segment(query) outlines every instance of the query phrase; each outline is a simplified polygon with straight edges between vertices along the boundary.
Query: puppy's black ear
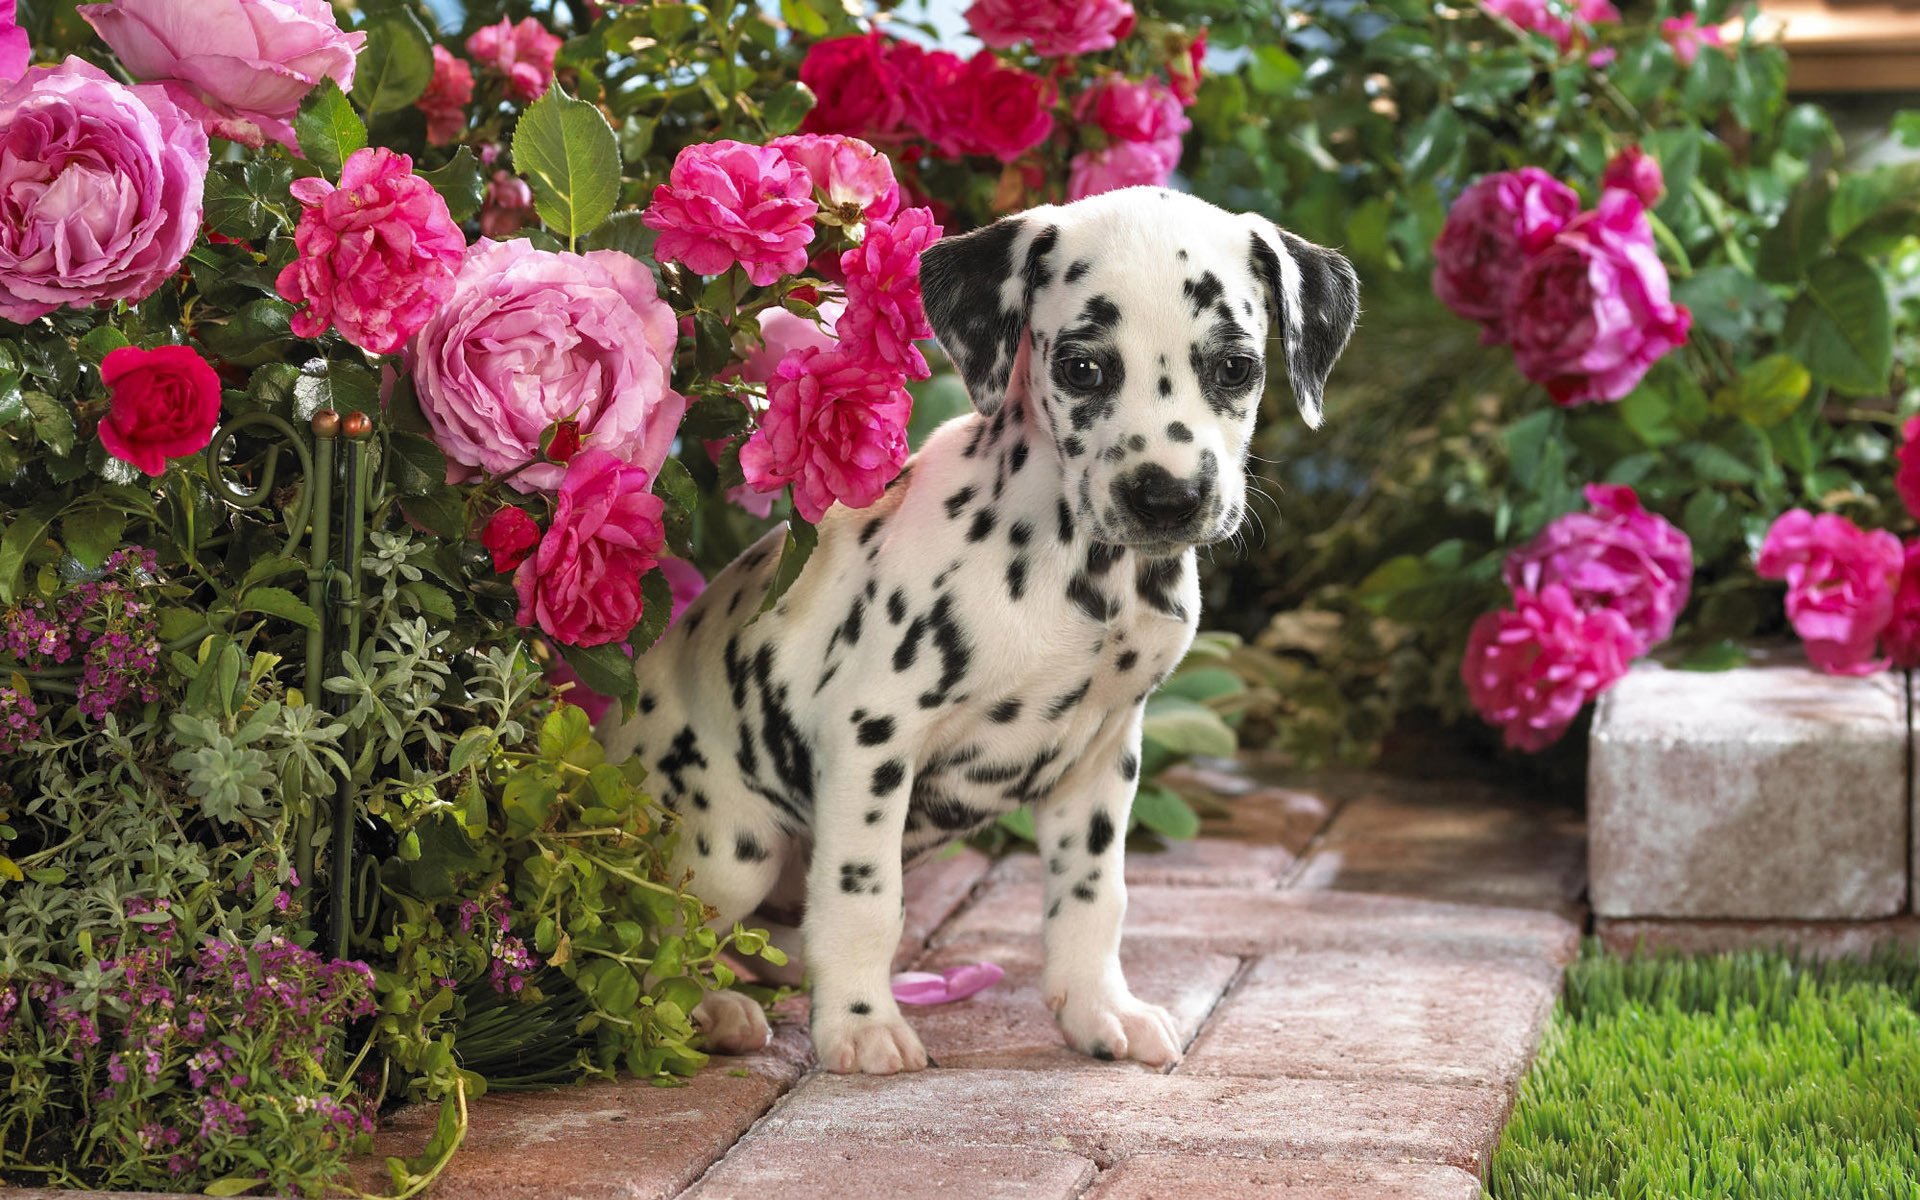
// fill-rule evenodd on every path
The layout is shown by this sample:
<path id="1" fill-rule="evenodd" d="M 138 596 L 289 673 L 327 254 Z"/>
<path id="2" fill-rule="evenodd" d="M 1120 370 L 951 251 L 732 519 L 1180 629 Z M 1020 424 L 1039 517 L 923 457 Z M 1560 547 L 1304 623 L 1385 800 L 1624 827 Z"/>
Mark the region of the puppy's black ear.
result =
<path id="1" fill-rule="evenodd" d="M 1323 393 L 1326 380 L 1350 336 L 1359 316 L 1358 280 L 1350 263 L 1339 253 L 1307 242 L 1261 218 L 1255 218 L 1250 251 L 1252 269 L 1267 291 L 1271 316 L 1283 339 L 1290 380 L 1301 415 L 1309 427 L 1319 428 L 1323 415 Z"/>
<path id="2" fill-rule="evenodd" d="M 1022 335 L 1026 332 L 1034 292 L 1052 281 L 1057 229 L 1034 213 L 1005 218 L 968 234 L 941 239 L 922 253 L 920 274 L 925 308 L 936 336 L 961 373 L 978 412 L 992 415 L 1006 399 Z"/>

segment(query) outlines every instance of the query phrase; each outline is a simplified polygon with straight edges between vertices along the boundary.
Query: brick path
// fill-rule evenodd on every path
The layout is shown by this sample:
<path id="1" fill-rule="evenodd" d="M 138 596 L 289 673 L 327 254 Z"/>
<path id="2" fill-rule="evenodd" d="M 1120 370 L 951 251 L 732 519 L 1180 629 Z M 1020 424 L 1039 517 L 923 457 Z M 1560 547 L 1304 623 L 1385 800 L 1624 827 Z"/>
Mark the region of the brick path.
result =
<path id="1" fill-rule="evenodd" d="M 789 1006 L 766 1053 L 715 1062 L 684 1089 L 626 1081 L 560 1091 L 487 1096 L 473 1106 L 469 1142 L 431 1195 L 442 1200 L 516 1197 L 866 1200 L 894 1196 L 1122 1200 L 1193 1195 L 1361 1200 L 1466 1200 L 1479 1195 L 1478 1180 L 1577 944 L 1585 845 L 1577 817 L 1477 784 L 1424 783 L 1362 775 L 1281 781 L 1192 771 L 1186 784 L 1236 794 L 1198 842 L 1131 856 L 1125 964 L 1137 994 L 1169 1007 L 1189 1041 L 1185 1060 L 1170 1072 L 1089 1060 L 1066 1051 L 1038 997 L 1040 885 L 1030 856 L 991 865 L 971 851 L 919 869 L 911 884 L 905 961 L 935 966 L 990 957 L 1008 970 L 1005 982 L 962 1004 L 908 1011 L 940 1069 L 890 1078 L 835 1077 L 810 1071 L 802 1000 Z M 402 1112 L 381 1135 L 381 1153 L 412 1154 L 431 1131 L 432 1112 Z"/>

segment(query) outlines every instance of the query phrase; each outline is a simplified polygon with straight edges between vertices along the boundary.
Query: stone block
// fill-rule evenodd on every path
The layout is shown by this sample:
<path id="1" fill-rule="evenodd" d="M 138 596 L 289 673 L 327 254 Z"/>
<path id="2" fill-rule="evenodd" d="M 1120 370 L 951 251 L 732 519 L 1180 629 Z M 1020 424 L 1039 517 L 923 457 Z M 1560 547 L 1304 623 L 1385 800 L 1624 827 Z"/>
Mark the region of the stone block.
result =
<path id="1" fill-rule="evenodd" d="M 925 1145 L 825 1142 L 752 1135 L 733 1149 L 688 1195 L 689 1200 L 819 1200 L 823 1197 L 967 1197 L 976 1200 L 1067 1200 L 1080 1195 L 1094 1174 L 1094 1163 L 1085 1157 L 1053 1151 L 988 1147 L 953 1149 Z"/>
<path id="2" fill-rule="evenodd" d="M 1787 951 L 1819 959 L 1865 958 L 1885 949 L 1898 949 L 1909 953 L 1920 949 L 1920 918 L 1911 915 L 1871 921 L 1718 921 L 1597 918 L 1596 934 L 1609 951 L 1623 955 L 1644 951 L 1670 951 L 1690 955 L 1752 950 Z"/>
<path id="3" fill-rule="evenodd" d="M 1186 1200 L 1202 1196 L 1210 1200 L 1478 1200 L 1482 1194 L 1478 1178 L 1456 1167 L 1416 1164 L 1321 1163 L 1190 1157 L 1173 1155 L 1144 1155 L 1123 1160 L 1099 1178 L 1085 1200 Z"/>
<path id="4" fill-rule="evenodd" d="M 1904 701 L 1897 677 L 1833 678 L 1800 665 L 1772 662 L 1719 673 L 1696 673 L 1641 664 L 1599 701 L 1592 729 L 1589 794 L 1591 904 L 1599 916 L 1760 920 L 1873 919 L 1907 910 L 1910 852 Z"/>

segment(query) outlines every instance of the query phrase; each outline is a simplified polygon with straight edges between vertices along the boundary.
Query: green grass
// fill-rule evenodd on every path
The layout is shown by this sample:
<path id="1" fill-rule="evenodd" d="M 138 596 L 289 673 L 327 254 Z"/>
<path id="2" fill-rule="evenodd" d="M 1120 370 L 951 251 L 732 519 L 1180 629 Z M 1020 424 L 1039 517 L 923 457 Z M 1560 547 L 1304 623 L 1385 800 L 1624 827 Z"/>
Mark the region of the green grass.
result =
<path id="1" fill-rule="evenodd" d="M 1920 960 L 1912 956 L 1816 965 L 1768 954 L 1620 960 L 1590 946 L 1568 973 L 1566 994 L 1492 1161 L 1487 1193 L 1498 1200 L 1632 1200 L 1690 1196 L 1769 1200 L 1839 1200 L 1920 1197 Z"/>

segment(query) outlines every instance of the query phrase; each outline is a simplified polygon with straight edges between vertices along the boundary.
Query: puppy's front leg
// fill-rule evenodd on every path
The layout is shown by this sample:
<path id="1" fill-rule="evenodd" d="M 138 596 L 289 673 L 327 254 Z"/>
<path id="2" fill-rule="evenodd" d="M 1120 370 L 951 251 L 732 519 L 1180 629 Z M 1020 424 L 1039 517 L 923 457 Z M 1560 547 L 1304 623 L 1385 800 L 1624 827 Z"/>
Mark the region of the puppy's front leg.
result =
<path id="1" fill-rule="evenodd" d="M 803 929 L 805 955 L 811 977 L 811 1028 L 817 1059 L 830 1072 L 882 1074 L 923 1069 L 928 1059 L 920 1040 L 901 1015 L 890 988 L 890 965 L 903 929 L 902 846 L 911 786 L 911 760 L 845 748 L 830 760 L 817 808 Z"/>
<path id="2" fill-rule="evenodd" d="M 1166 1010 L 1135 999 L 1126 983 L 1119 960 L 1120 930 L 1125 911 L 1124 839 L 1139 769 L 1140 715 L 1136 710 L 1120 759 L 1072 792 L 1053 795 L 1036 807 L 1035 820 L 1039 848 L 1047 863 L 1043 995 L 1072 1047 L 1098 1058 L 1129 1058 L 1155 1065 L 1171 1064 L 1180 1057 L 1180 1038 Z"/>

